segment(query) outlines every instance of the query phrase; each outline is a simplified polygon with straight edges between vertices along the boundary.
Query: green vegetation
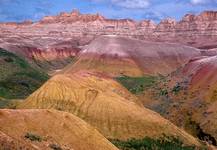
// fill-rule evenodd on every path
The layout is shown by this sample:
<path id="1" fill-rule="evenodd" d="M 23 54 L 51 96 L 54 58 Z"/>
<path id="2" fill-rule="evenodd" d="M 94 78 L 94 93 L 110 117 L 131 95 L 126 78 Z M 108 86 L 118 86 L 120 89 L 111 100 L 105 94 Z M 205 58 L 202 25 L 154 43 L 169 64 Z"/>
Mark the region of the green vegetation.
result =
<path id="1" fill-rule="evenodd" d="M 177 138 L 173 137 L 163 136 L 163 137 L 158 139 L 154 139 L 147 137 L 146 137 L 142 139 L 131 139 L 126 141 L 114 140 L 110 140 L 111 142 L 121 150 L 194 150 L 197 148 L 194 146 L 186 146 Z"/>
<path id="2" fill-rule="evenodd" d="M 38 88 L 48 79 L 48 75 L 32 67 L 28 62 L 12 53 L 6 51 L 2 49 L 0 49 L 0 97 L 4 97 L 6 99 L 21 99 L 26 97 L 29 95 Z"/>
<path id="3" fill-rule="evenodd" d="M 31 133 L 26 133 L 25 138 L 26 138 L 32 141 L 36 141 L 41 142 L 42 140 L 42 138 L 38 135 Z"/>
<path id="4" fill-rule="evenodd" d="M 153 86 L 154 86 L 157 80 L 157 77 L 149 76 L 137 77 L 133 77 L 123 76 L 121 77 L 117 77 L 116 80 L 129 90 L 131 93 L 136 94 L 142 93 L 144 90 Z"/>
<path id="5" fill-rule="evenodd" d="M 173 93 L 178 94 L 182 89 L 181 85 L 178 83 L 173 87 L 172 91 Z"/>
<path id="6" fill-rule="evenodd" d="M 161 95 L 159 96 L 167 96 L 169 94 L 167 90 L 168 89 L 161 89 L 159 94 Z"/>

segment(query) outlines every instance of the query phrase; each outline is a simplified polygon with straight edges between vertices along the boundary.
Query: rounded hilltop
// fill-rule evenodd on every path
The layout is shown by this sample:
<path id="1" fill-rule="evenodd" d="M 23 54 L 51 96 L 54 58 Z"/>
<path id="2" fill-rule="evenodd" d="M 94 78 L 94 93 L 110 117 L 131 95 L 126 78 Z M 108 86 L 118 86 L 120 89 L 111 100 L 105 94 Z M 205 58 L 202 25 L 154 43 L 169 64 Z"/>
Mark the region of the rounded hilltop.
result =
<path id="1" fill-rule="evenodd" d="M 174 71 L 179 67 L 185 64 L 193 57 L 200 56 L 200 50 L 186 46 L 184 46 L 179 44 L 167 43 L 151 42 L 138 40 L 136 39 L 113 35 L 106 35 L 98 37 L 89 44 L 90 45 L 85 46 L 78 56 L 76 62 L 67 67 L 63 72 L 74 72 L 78 70 L 87 70 L 104 73 L 108 75 L 115 76 L 125 75 L 132 76 L 141 76 L 145 74 L 151 75 L 155 75 L 160 74 L 165 75 Z"/>

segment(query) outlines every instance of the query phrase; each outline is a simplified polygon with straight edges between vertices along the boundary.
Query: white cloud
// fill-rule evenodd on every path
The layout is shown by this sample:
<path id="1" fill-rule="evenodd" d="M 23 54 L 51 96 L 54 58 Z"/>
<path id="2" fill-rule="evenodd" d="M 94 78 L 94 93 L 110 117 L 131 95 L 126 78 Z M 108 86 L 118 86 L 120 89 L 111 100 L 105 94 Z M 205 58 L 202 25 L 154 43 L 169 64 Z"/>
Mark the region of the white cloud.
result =
<path id="1" fill-rule="evenodd" d="M 195 5 L 208 4 L 216 4 L 217 2 L 217 0 L 190 0 L 191 4 Z"/>
<path id="2" fill-rule="evenodd" d="M 206 3 L 207 0 L 191 0 L 191 3 L 195 5 L 199 4 L 203 4 Z"/>
<path id="3" fill-rule="evenodd" d="M 91 0 L 89 1 L 96 2 L 108 2 L 113 4 L 113 5 L 125 8 L 132 9 L 137 9 L 148 8 L 146 7 L 150 6 L 150 1 L 152 0 Z"/>
<path id="4" fill-rule="evenodd" d="M 138 9 L 147 8 L 150 4 L 149 0 L 111 0 L 111 2 L 115 5 L 126 8 L 133 9 Z"/>

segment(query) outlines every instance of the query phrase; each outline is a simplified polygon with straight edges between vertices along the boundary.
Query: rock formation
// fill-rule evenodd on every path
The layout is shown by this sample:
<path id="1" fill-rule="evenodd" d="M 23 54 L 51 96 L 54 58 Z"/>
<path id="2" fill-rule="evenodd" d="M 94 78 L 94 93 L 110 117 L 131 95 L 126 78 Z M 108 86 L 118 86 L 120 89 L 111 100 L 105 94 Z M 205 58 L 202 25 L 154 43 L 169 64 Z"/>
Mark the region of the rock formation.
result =
<path id="1" fill-rule="evenodd" d="M 112 19 L 108 19 L 98 14 L 94 15 L 88 14 L 82 14 L 78 11 L 74 11 L 70 13 L 62 13 L 56 16 L 50 16 L 44 17 L 41 21 L 33 23 L 28 21 L 23 23 L 4 23 L 0 24 L 1 38 L 2 42 L 9 42 L 13 43 L 13 41 L 21 38 L 25 42 L 33 44 L 33 40 L 35 44 L 39 43 L 39 45 L 46 46 L 59 41 L 65 41 L 69 39 L 76 41 L 81 45 L 83 45 L 87 43 L 95 37 L 99 35 L 110 35 L 110 34 L 126 36 L 157 41 L 163 41 L 178 42 L 199 47 L 216 47 L 217 25 L 216 11 L 207 11 L 200 14 L 196 16 L 196 15 L 189 14 L 183 17 L 181 21 L 176 21 L 172 19 L 167 19 L 163 20 L 158 24 L 153 23 L 152 21 L 146 20 L 139 22 L 133 20 L 127 19 L 118 20 Z"/>
<path id="2" fill-rule="evenodd" d="M 100 35 L 117 35 L 139 39 L 141 40 L 156 41 L 179 43 L 205 49 L 217 47 L 217 24 L 216 11 L 206 11 L 196 16 L 189 14 L 183 17 L 182 21 L 176 21 L 170 18 L 163 20 L 157 25 L 153 21 L 147 20 L 140 21 L 140 22 L 128 19 L 122 19 L 118 20 L 105 18 L 99 14 L 81 14 L 79 11 L 75 10 L 70 13 L 61 13 L 56 16 L 48 16 L 37 22 L 26 21 L 22 23 L 0 23 L 0 47 L 4 48 L 8 50 L 22 55 L 29 58 L 40 67 L 52 71 L 60 69 L 71 61 L 74 56 L 78 53 L 79 47 L 87 44 Z M 52 59 L 59 60 L 59 62 L 57 63 Z M 58 67 L 57 64 L 62 64 Z M 59 55 L 60 51 L 62 55 Z"/>

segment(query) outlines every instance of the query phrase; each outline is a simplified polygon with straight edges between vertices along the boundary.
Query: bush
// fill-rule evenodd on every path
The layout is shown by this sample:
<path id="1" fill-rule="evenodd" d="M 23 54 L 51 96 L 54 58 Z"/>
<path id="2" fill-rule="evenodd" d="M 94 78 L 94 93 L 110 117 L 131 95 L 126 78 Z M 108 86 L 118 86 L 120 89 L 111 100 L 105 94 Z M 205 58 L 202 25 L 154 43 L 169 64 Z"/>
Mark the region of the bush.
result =
<path id="1" fill-rule="evenodd" d="M 121 150 L 194 150 L 197 148 L 194 146 L 185 146 L 178 138 L 174 137 L 163 136 L 163 137 L 158 139 L 154 139 L 147 137 L 146 137 L 142 139 L 130 139 L 126 141 L 114 140 L 110 140 L 111 142 Z"/>
<path id="2" fill-rule="evenodd" d="M 135 94 L 143 93 L 142 92 L 146 89 L 151 87 L 156 84 L 157 77 L 149 76 L 138 77 L 134 77 L 122 76 L 123 77 L 119 77 L 115 79 L 132 93 Z"/>
<path id="3" fill-rule="evenodd" d="M 9 63 L 13 62 L 13 59 L 9 57 L 5 58 L 4 57 L 4 61 Z"/>
<path id="4" fill-rule="evenodd" d="M 161 89 L 160 92 L 160 96 L 167 96 L 168 95 L 168 91 L 165 89 Z"/>
<path id="5" fill-rule="evenodd" d="M 178 83 L 173 87 L 172 91 L 173 93 L 178 94 L 182 89 L 181 85 Z"/>
<path id="6" fill-rule="evenodd" d="M 49 147 L 54 150 L 62 150 L 62 149 L 59 145 L 55 144 L 50 144 Z"/>
<path id="7" fill-rule="evenodd" d="M 32 141 L 36 141 L 41 142 L 42 140 L 42 138 L 38 135 L 31 133 L 26 133 L 25 138 L 26 138 Z"/>

